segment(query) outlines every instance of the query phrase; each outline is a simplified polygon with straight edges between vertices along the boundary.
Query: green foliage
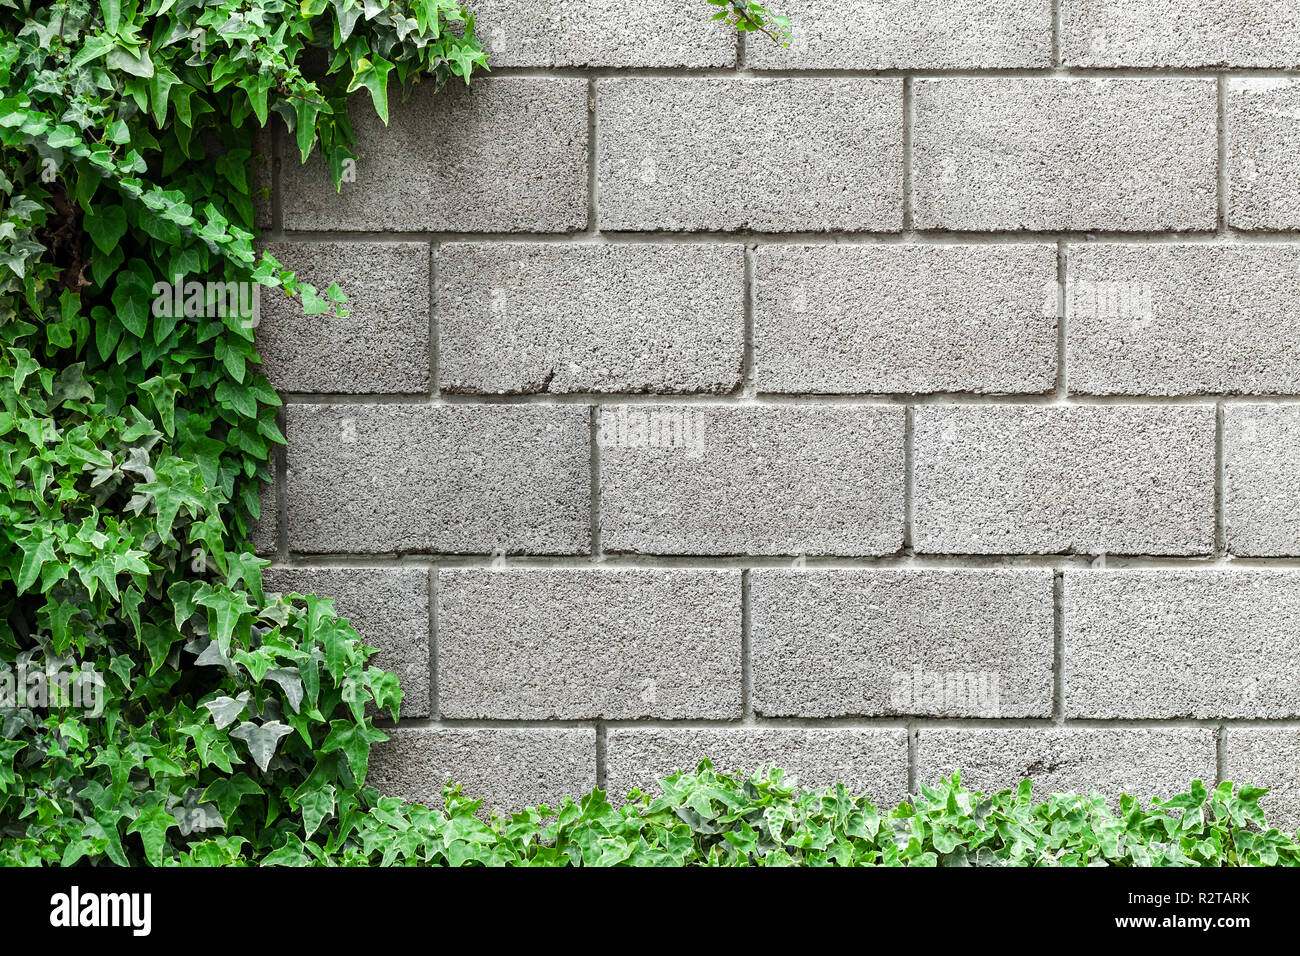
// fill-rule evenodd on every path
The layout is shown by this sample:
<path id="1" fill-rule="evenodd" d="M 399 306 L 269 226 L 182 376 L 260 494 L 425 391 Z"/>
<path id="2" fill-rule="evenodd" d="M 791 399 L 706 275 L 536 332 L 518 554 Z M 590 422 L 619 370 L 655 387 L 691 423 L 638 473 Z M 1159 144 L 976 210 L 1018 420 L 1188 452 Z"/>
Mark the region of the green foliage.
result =
<path id="1" fill-rule="evenodd" d="M 787 16 L 775 13 L 760 4 L 746 0 L 707 0 L 708 4 L 722 9 L 712 17 L 713 21 L 722 20 L 732 25 L 740 32 L 759 32 L 782 47 L 789 47 L 792 37 L 790 20 Z"/>
<path id="2" fill-rule="evenodd" d="M 340 308 L 344 296 L 334 287 L 321 294 L 254 248 L 253 132 L 277 115 L 303 157 L 318 148 L 337 178 L 351 154 L 348 103 L 387 113 L 389 84 L 465 78 L 485 61 L 469 16 L 452 0 L 58 0 L 0 0 L 0 676 L 0 798 L 0 861 L 11 863 L 211 864 L 348 855 L 361 834 L 383 831 L 375 793 L 364 786 L 371 744 L 384 739 L 367 715 L 367 706 L 397 715 L 401 696 L 395 677 L 366 664 L 372 653 L 324 599 L 265 596 L 248 537 L 273 449 L 284 441 L 276 422 L 277 397 L 257 368 L 252 290 L 257 285 L 298 297 L 308 313 Z M 13 687 L 15 674 L 50 684 L 85 669 L 82 698 L 24 699 Z"/>
<path id="3" fill-rule="evenodd" d="M 1212 792 L 1195 780 L 1189 792 L 1142 807 L 1136 799 L 1123 796 L 1114 815 L 1102 796 L 1055 795 L 1035 804 L 1028 783 L 987 797 L 964 789 L 957 774 L 889 812 L 838 786 L 816 792 L 788 786 L 780 769 L 747 775 L 715 772 L 707 760 L 693 773 L 676 773 L 661 781 L 659 795 L 634 792 L 617 808 L 597 789 L 575 801 L 567 797 L 557 809 L 542 807 L 484 819 L 480 805 L 450 786 L 444 791 L 444 808 L 437 811 L 382 797 L 336 860 L 341 864 L 539 866 L 1217 866 L 1300 865 L 1300 843 L 1266 825 L 1257 802 L 1264 791 L 1225 783 Z M 310 847 L 285 847 L 275 862 L 305 864 L 318 860 Z"/>

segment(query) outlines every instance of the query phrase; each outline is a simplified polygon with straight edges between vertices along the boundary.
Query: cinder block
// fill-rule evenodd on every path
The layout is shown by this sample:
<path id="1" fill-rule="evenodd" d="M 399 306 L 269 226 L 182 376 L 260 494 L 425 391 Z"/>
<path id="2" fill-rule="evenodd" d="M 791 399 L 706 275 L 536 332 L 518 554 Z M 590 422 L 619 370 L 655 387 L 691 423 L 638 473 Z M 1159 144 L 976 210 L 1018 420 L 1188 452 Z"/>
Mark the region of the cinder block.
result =
<path id="1" fill-rule="evenodd" d="M 853 570 L 801 571 L 754 570 L 750 581 L 752 671 L 754 710 L 768 716 L 821 717 L 912 714 L 967 717 L 1051 717 L 1053 669 L 1053 583 L 1050 569 L 984 570 Z"/>
<path id="2" fill-rule="evenodd" d="M 290 299 L 275 290 L 263 290 L 261 316 L 255 340 L 272 386 L 291 392 L 340 393 L 420 393 L 429 389 L 429 246 L 420 243 L 332 242 L 328 243 L 274 243 L 267 250 L 302 281 L 313 283 L 321 294 L 335 281 L 348 298 L 346 318 L 329 314 L 305 315 L 299 298 Z"/>
<path id="3" fill-rule="evenodd" d="M 379 649 L 369 662 L 398 676 L 403 695 L 400 713 L 402 718 L 426 718 L 430 716 L 429 603 L 428 572 L 422 569 L 402 568 L 268 568 L 263 573 L 264 588 L 267 592 L 312 594 L 333 599 L 337 616 L 348 619 L 364 643 Z M 385 709 L 381 716 L 390 717 Z"/>
<path id="4" fill-rule="evenodd" d="M 401 552 L 574 554 L 590 550 L 590 411 L 580 406 L 446 406 L 390 405 L 291 405 L 286 409 L 289 440 L 286 503 L 290 550 L 317 553 L 378 553 Z"/>
<path id="5" fill-rule="evenodd" d="M 1296 773 L 1300 765 L 1300 730 L 1280 727 L 1233 727 L 1228 728 L 1226 738 L 1226 778 L 1239 785 L 1248 784 L 1269 789 L 1270 793 L 1261 799 L 1260 806 L 1264 809 L 1268 824 L 1290 834 L 1296 834 L 1300 823 L 1300 776 Z"/>
<path id="6" fill-rule="evenodd" d="M 903 525 L 903 463 L 904 409 L 878 406 L 626 405 L 600 408 L 602 542 L 606 551 L 667 554 L 821 554 L 864 555 L 893 553 L 901 548 Z"/>
<path id="7" fill-rule="evenodd" d="M 1294 556 L 1300 554 L 1300 470 L 1300 407 L 1292 405 L 1250 405 L 1225 406 L 1223 431 L 1225 472 L 1224 504 L 1226 545 L 1232 553 L 1244 556 Z"/>
<path id="8" fill-rule="evenodd" d="M 1288 230 L 1300 228 L 1300 191 L 1295 184 L 1300 178 L 1300 159 L 1295 146 L 1300 137 L 1300 81 L 1281 78 L 1227 79 L 1226 110 L 1226 137 L 1228 180 L 1228 224 L 1242 230 Z"/>
<path id="9" fill-rule="evenodd" d="M 1114 807 L 1123 793 L 1140 799 L 1144 805 L 1154 796 L 1165 798 L 1187 791 L 1192 780 L 1199 779 L 1212 788 L 1216 777 L 1216 742 L 1213 728 L 1130 729 L 1045 727 L 1029 729 L 920 729 L 917 744 L 917 782 L 932 785 L 959 769 L 964 787 L 986 793 L 1017 787 L 1024 778 L 1032 781 L 1034 798 L 1040 801 L 1057 792 L 1085 795 L 1095 791 L 1105 795 Z"/>
<path id="10" fill-rule="evenodd" d="M 1145 0 L 1100 3 L 1090 0 L 1061 0 L 1062 54 L 1065 65 L 1089 67 L 1288 67 L 1300 64 L 1300 13 L 1293 4 L 1264 0 Z"/>
<path id="11" fill-rule="evenodd" d="M 442 569 L 438 579 L 438 655 L 440 708 L 444 717 L 513 719 L 654 718 L 738 718 L 742 712 L 740 571 L 533 569 Z"/>
<path id="12" fill-rule="evenodd" d="M 1212 230 L 1217 220 L 1217 101 L 1215 81 L 1201 78 L 1124 78 L 1120 79 L 951 77 L 914 82 L 914 217 L 917 228 L 967 230 Z"/>
<path id="13" fill-rule="evenodd" d="M 756 254 L 755 360 L 758 389 L 767 392 L 848 393 L 953 392 L 1045 392 L 1053 389 L 1056 371 L 1056 251 L 1054 245 L 955 245 L 762 246 Z"/>
<path id="14" fill-rule="evenodd" d="M 915 546 L 918 552 L 941 554 L 1031 553 L 1208 554 L 1214 547 L 1215 414 L 1210 406 L 982 406 L 918 406 L 914 426 Z"/>
<path id="15" fill-rule="evenodd" d="M 898 231 L 902 225 L 902 81 L 897 79 L 783 78 L 779 79 L 677 78 L 635 78 L 597 81 L 599 226 L 604 230 L 751 230 L 772 232 L 846 230 Z"/>
<path id="16" fill-rule="evenodd" d="M 568 0 L 546 0 L 530 3 L 519 0 L 475 0 L 476 33 L 488 54 L 491 68 L 577 66 L 614 67 L 727 67 L 735 63 L 736 43 L 734 28 L 709 20 L 717 10 L 702 3 L 684 4 L 678 0 L 644 0 L 633 5 L 617 0 L 591 0 L 577 5 Z"/>
<path id="17" fill-rule="evenodd" d="M 729 392 L 740 385 L 744 350 L 744 254 L 740 246 L 677 244 L 562 245 L 554 243 L 463 244 L 442 245 L 437 263 L 441 386 L 453 392 Z"/>
<path id="18" fill-rule="evenodd" d="M 515 812 L 529 806 L 545 805 L 555 808 L 564 796 L 579 797 L 595 788 L 595 731 L 588 728 L 503 729 L 433 728 L 400 728 L 386 731 L 391 740 L 374 746 L 367 783 L 376 787 L 382 794 L 442 809 L 444 786 L 451 781 L 462 785 L 464 795 L 484 801 L 483 811 Z"/>
<path id="19" fill-rule="evenodd" d="M 1052 12 L 1050 0 L 959 0 L 955 3 L 942 0 L 876 0 L 847 7 L 829 0 L 788 0 L 775 8 L 792 20 L 792 41 L 787 49 L 752 33 L 746 47 L 746 65 L 761 69 L 932 69 L 1043 67 L 1051 66 Z"/>
<path id="20" fill-rule="evenodd" d="M 706 729 L 628 728 L 613 727 L 607 731 L 606 762 L 607 788 L 611 794 L 622 799 L 634 788 L 659 790 L 655 782 L 680 769 L 690 772 L 707 756 L 719 771 L 755 771 L 761 768 L 779 767 L 799 786 L 818 790 L 842 782 L 855 794 L 866 794 L 877 806 L 891 809 L 906 797 L 908 756 L 905 729 L 827 728 L 823 729 L 748 727 Z"/>
<path id="21" fill-rule="evenodd" d="M 1300 319 L 1294 305 L 1300 294 L 1300 244 L 1175 245 L 1153 244 L 1132 245 L 1087 243 L 1071 246 L 1068 253 L 1068 373 L 1071 392 L 1094 394 L 1173 395 L 1184 394 L 1294 394 L 1300 391 Z"/>
<path id="22" fill-rule="evenodd" d="M 1065 641 L 1064 694 L 1066 716 L 1090 718 L 1288 718 L 1300 715 L 1300 573 L 1291 569 L 1066 571 L 1065 578 Z"/>
<path id="23" fill-rule="evenodd" d="M 451 82 L 435 94 L 432 82 L 418 85 L 406 103 L 394 94 L 388 128 L 377 119 L 367 93 L 360 91 L 352 119 L 356 136 L 354 178 L 336 194 L 326 165 L 317 153 L 304 167 L 292 143 L 287 144 L 282 170 L 284 228 L 293 230 L 561 232 L 583 229 L 587 222 L 587 81 L 580 78 L 476 77 L 471 87 Z"/>

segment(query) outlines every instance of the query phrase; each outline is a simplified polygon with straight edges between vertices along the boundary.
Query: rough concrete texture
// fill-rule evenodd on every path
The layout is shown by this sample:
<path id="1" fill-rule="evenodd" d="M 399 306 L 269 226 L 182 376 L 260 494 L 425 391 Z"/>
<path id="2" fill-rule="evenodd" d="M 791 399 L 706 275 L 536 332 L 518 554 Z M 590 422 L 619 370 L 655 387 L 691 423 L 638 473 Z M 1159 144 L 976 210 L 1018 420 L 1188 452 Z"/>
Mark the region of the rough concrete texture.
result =
<path id="1" fill-rule="evenodd" d="M 1300 122 L 1300 81 L 1281 78 L 1228 78 L 1226 82 L 1226 131 L 1228 194 L 1227 220 L 1232 227 L 1249 230 L 1284 230 L 1300 228 L 1300 190 L 1295 186 L 1300 175 L 1300 158 L 1296 148 Z"/>
<path id="2" fill-rule="evenodd" d="M 580 719 L 585 718 L 738 718 L 741 714 L 741 572 L 652 569 L 588 570 L 584 569 L 474 570 L 441 569 L 438 575 L 438 646 L 439 702 L 444 718 Z"/>
<path id="3" fill-rule="evenodd" d="M 272 243 L 266 250 L 303 281 L 314 284 L 322 295 L 331 283 L 337 283 L 347 298 L 348 316 L 303 314 L 300 301 L 265 289 L 256 341 L 268 379 L 278 389 L 293 392 L 338 393 L 419 393 L 429 390 L 429 246 L 419 243 L 344 242 Z"/>
<path id="4" fill-rule="evenodd" d="M 1225 779 L 1267 788 L 1271 791 L 1259 801 L 1271 826 L 1295 835 L 1300 824 L 1300 772 L 1300 730 L 1294 728 L 1233 726 L 1227 730 Z"/>
<path id="5" fill-rule="evenodd" d="M 260 556 L 272 555 L 278 547 L 278 503 L 274 480 L 262 484 L 259 490 L 259 515 L 253 522 L 249 537 L 255 553 Z"/>
<path id="6" fill-rule="evenodd" d="M 602 540 L 606 551 L 672 554 L 872 555 L 896 552 L 902 546 L 904 413 L 903 408 L 791 405 L 777 407 L 697 405 L 602 406 L 600 413 Z"/>
<path id="7" fill-rule="evenodd" d="M 914 81 L 913 177 L 916 227 L 962 230 L 1209 230 L 1215 228 L 1217 212 L 1216 85 L 1211 78 L 1124 78 L 1120 79 L 951 77 Z"/>
<path id="8" fill-rule="evenodd" d="M 895 79 L 782 78 L 772 79 L 682 78 L 601 79 L 597 81 L 597 153 L 599 226 L 603 230 L 758 230 L 762 231 L 897 230 L 902 226 L 902 81 Z"/>
<path id="9" fill-rule="evenodd" d="M 1209 569 L 1185 570 L 1066 571 L 1065 576 L 1065 614 L 1064 691 L 1066 716 L 1089 718 L 1284 718 L 1300 716 L 1300 572 L 1293 569 Z"/>
<path id="10" fill-rule="evenodd" d="M 1267 0 L 1130 0 L 1102 3 L 1091 0 L 1061 0 L 1062 54 L 1065 65 L 1091 67 L 1291 67 L 1300 64 L 1300 10 L 1293 4 Z"/>
<path id="11" fill-rule="evenodd" d="M 907 742 L 905 729 L 735 727 L 702 729 L 650 728 L 640 729 L 612 727 L 607 731 L 606 756 L 607 791 L 622 798 L 634 788 L 648 788 L 677 769 L 693 771 L 700 760 L 708 757 L 719 771 L 752 771 L 776 765 L 801 786 L 817 789 L 842 781 L 855 794 L 866 794 L 879 806 L 893 807 L 907 795 Z"/>
<path id="12" fill-rule="evenodd" d="M 1234 554 L 1244 556 L 1293 556 L 1300 552 L 1300 473 L 1300 407 L 1292 405 L 1249 405 L 1226 405 L 1223 415 L 1225 536 L 1227 549 Z"/>
<path id="13" fill-rule="evenodd" d="M 443 618 L 419 632 L 419 601 L 390 588 L 313 577 L 319 589 L 432 638 L 430 711 L 419 730 L 407 723 L 386 772 L 400 792 L 436 802 L 444 778 L 514 807 L 591 788 L 600 762 L 615 792 L 710 754 L 727 762 L 779 762 L 821 784 L 842 777 L 888 802 L 957 760 L 980 786 L 1017 783 L 1170 793 L 1215 773 L 1215 727 L 1231 771 L 1281 788 L 1273 804 L 1299 819 L 1300 636 L 1300 414 L 1300 78 L 1300 16 L 1294 3 L 1246 0 L 788 0 L 794 47 L 700 22 L 715 10 L 700 0 L 485 2 L 474 11 L 497 73 L 393 102 L 387 130 L 359 91 L 356 164 L 336 195 L 318 161 L 301 168 L 289 135 L 253 178 L 280 193 L 254 205 L 268 239 L 311 251 L 310 275 L 342 280 L 357 309 L 347 322 L 271 318 L 258 337 L 286 398 L 287 467 L 267 491 L 253 544 L 287 564 L 443 575 Z"/>
<path id="14" fill-rule="evenodd" d="M 337 615 L 348 619 L 364 642 L 380 651 L 369 662 L 398 676 L 403 695 L 400 712 L 403 718 L 426 718 L 430 716 L 430 634 L 429 573 L 423 569 L 391 568 L 269 568 L 262 573 L 266 592 L 315 594 L 332 598 Z M 385 709 L 383 717 L 392 716 Z"/>
<path id="15" fill-rule="evenodd" d="M 1242 244 L 1134 245 L 1082 243 L 1069 249 L 1068 364 L 1070 390 L 1075 393 L 1146 395 L 1209 394 L 1300 394 L 1300 314 L 1294 306 L 1300 295 L 1300 244 Z"/>
<path id="16" fill-rule="evenodd" d="M 442 245 L 437 262 L 441 388 L 455 392 L 731 392 L 741 383 L 744 347 L 744 253 L 740 246 L 677 244 L 560 245 L 553 243 L 462 244 Z"/>
<path id="17" fill-rule="evenodd" d="M 821 717 L 912 714 L 964 717 L 1050 717 L 1052 712 L 1053 666 L 1053 583 L 1051 569 L 983 570 L 854 570 L 814 571 L 753 570 L 750 583 L 751 625 L 750 639 L 754 710 L 768 716 Z"/>
<path id="18" fill-rule="evenodd" d="M 1029 729 L 920 729 L 917 741 L 917 781 L 931 783 L 960 769 L 964 786 L 987 793 L 1018 786 L 1023 779 L 1032 779 L 1034 797 L 1040 801 L 1055 791 L 1085 795 L 1095 790 L 1107 796 L 1114 805 L 1123 792 L 1146 803 L 1153 795 L 1165 798 L 1185 791 L 1194 778 L 1210 784 L 1216 779 L 1216 742 L 1214 729 L 1197 727 L 1145 729 L 1077 728 L 1042 727 Z"/>
<path id="19" fill-rule="evenodd" d="M 387 731 L 391 740 L 374 746 L 367 784 L 376 786 L 382 793 L 440 809 L 443 805 L 442 788 L 450 781 L 462 784 L 464 795 L 485 801 L 483 810 L 516 811 L 528 806 L 547 805 L 554 809 L 565 795 L 579 796 L 595 788 L 595 733 L 592 728 L 551 728 L 535 729 L 402 728 Z"/>
<path id="20" fill-rule="evenodd" d="M 287 408 L 287 460 L 286 517 L 291 551 L 323 553 L 372 553 L 417 551 L 566 554 L 585 552 L 590 548 L 589 410 L 582 407 L 389 405 L 292 405 Z"/>
<path id="21" fill-rule="evenodd" d="M 929 69 L 1051 66 L 1051 0 L 851 0 L 847 3 L 830 0 L 788 0 L 771 8 L 790 16 L 793 36 L 789 47 L 783 48 L 760 36 L 746 43 L 746 65 L 761 69 Z"/>
<path id="22" fill-rule="evenodd" d="M 1053 389 L 1056 373 L 1056 247 L 1044 244 L 999 246 L 879 245 L 857 246 L 762 246 L 755 256 L 755 359 L 757 388 L 762 392 L 845 393 L 962 392 L 1045 392 Z"/>
<path id="23" fill-rule="evenodd" d="M 1154 554 L 1180 555 L 1209 553 L 1214 546 L 1215 413 L 1212 406 L 950 406 L 920 406 L 915 412 L 915 545 L 917 552 L 966 554 L 1013 553 Z"/>
<path id="24" fill-rule="evenodd" d="M 588 0 L 578 5 L 569 0 L 543 0 L 534 3 L 521 0 L 475 0 L 473 8 L 478 36 L 488 54 L 491 68 L 570 66 L 627 67 L 721 67 L 734 65 L 736 50 L 735 30 L 723 24 L 708 22 L 717 10 L 702 3 L 683 4 L 680 0 L 642 0 L 634 5 L 618 0 Z"/>
<path id="25" fill-rule="evenodd" d="M 300 230 L 562 232 L 583 228 L 587 221 L 587 82 L 581 78 L 483 77 L 469 87 L 451 82 L 436 94 L 432 83 L 418 84 L 406 105 L 393 104 L 389 127 L 379 122 L 365 90 L 352 118 L 356 136 L 355 182 L 345 182 L 336 194 L 324 161 L 317 155 L 302 166 L 288 145 L 282 166 L 284 228 Z"/>

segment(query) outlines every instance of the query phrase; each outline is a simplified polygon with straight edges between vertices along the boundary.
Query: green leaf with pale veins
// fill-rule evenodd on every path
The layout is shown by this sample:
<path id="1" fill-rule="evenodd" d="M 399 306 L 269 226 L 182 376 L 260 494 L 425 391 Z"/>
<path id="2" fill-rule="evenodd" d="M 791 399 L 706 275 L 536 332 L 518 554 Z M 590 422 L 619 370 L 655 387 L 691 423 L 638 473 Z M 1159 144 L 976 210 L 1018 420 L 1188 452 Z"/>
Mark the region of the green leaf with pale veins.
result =
<path id="1" fill-rule="evenodd" d="M 267 771 L 270 761 L 275 754 L 279 741 L 292 732 L 292 728 L 278 721 L 271 721 L 259 725 L 247 721 L 240 724 L 236 730 L 231 732 L 231 737 L 244 741 L 254 761 L 263 772 Z"/>

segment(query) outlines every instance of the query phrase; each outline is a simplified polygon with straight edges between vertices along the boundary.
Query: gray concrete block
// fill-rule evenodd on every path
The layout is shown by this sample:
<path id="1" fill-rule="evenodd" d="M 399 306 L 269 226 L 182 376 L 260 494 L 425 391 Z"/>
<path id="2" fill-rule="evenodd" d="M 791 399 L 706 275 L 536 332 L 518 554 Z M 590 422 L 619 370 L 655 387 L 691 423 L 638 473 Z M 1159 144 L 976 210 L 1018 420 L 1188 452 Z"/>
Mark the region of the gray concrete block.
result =
<path id="1" fill-rule="evenodd" d="M 602 541 L 606 551 L 667 554 L 821 554 L 864 555 L 894 553 L 902 546 L 904 409 L 873 406 L 691 405 L 603 406 L 600 410 Z"/>
<path id="2" fill-rule="evenodd" d="M 595 731 L 589 728 L 550 728 L 534 729 L 400 728 L 386 731 L 391 740 L 374 746 L 368 782 L 383 794 L 442 809 L 444 786 L 451 781 L 462 785 L 464 796 L 484 800 L 483 811 L 514 812 L 530 806 L 546 805 L 555 808 L 564 796 L 579 797 L 595 788 Z"/>
<path id="3" fill-rule="evenodd" d="M 613 727 L 607 731 L 606 758 L 607 787 L 611 795 L 623 798 L 634 788 L 659 790 L 655 782 L 679 769 L 692 773 L 701 760 L 708 757 L 719 772 L 753 771 L 774 766 L 787 771 L 787 782 L 793 779 L 797 786 L 818 790 L 842 782 L 855 794 L 865 794 L 879 807 L 891 809 L 906 797 L 908 755 L 905 729 L 735 727 L 710 729 L 628 728 Z"/>
<path id="4" fill-rule="evenodd" d="M 278 503 L 274 480 L 262 484 L 259 490 L 259 515 L 253 522 L 249 537 L 255 553 L 260 556 L 269 556 L 278 549 Z"/>
<path id="5" fill-rule="evenodd" d="M 658 718 L 738 718 L 742 712 L 740 571 L 641 569 L 597 570 L 575 569 L 441 569 L 438 576 L 438 655 L 440 708 L 444 717 L 509 719 Z"/>
<path id="6" fill-rule="evenodd" d="M 620 67 L 727 67 L 735 63 L 736 43 L 735 30 L 722 23 L 709 23 L 716 10 L 702 3 L 683 3 L 679 0 L 648 0 L 630 5 L 619 0 L 593 0 L 577 5 L 568 0 L 543 0 L 531 3 L 520 0 L 475 0 L 476 33 L 488 53 L 491 68 L 575 66 Z"/>
<path id="7" fill-rule="evenodd" d="M 902 224 L 902 81 L 897 79 L 784 78 L 780 79 L 675 78 L 636 78 L 597 81 L 599 226 L 604 230 L 753 230 L 774 232 L 816 230 L 899 230 Z"/>
<path id="8" fill-rule="evenodd" d="M 1028 729 L 919 729 L 917 745 L 917 782 L 931 785 L 960 769 L 964 787 L 986 793 L 1017 787 L 1024 778 L 1032 780 L 1034 800 L 1040 801 L 1057 792 L 1085 795 L 1095 791 L 1105 795 L 1114 808 L 1123 793 L 1140 799 L 1145 806 L 1152 796 L 1164 798 L 1186 791 L 1195 778 L 1213 787 L 1216 773 L 1216 742 L 1213 728 L 1130 729 L 1045 727 Z"/>
<path id="9" fill-rule="evenodd" d="M 1120 3 L 1098 3 L 1091 0 L 1061 0 L 1062 54 L 1065 65 L 1089 67 L 1288 67 L 1300 64 L 1300 11 L 1290 4 L 1266 0 L 1130 0 Z"/>
<path id="10" fill-rule="evenodd" d="M 1085 244 L 1073 245 L 1068 252 L 1068 369 L 1070 390 L 1077 393 L 1151 395 L 1206 394 L 1297 394 L 1300 388 L 1300 320 L 1294 305 L 1300 293 L 1300 244 L 1156 245 Z"/>
<path id="11" fill-rule="evenodd" d="M 1300 191 L 1295 187 L 1300 174 L 1300 158 L 1295 147 L 1300 131 L 1300 81 L 1281 78 L 1227 79 L 1226 110 L 1226 131 L 1228 194 L 1227 220 L 1229 225 L 1244 230 L 1287 230 L 1300 228 Z"/>
<path id="12" fill-rule="evenodd" d="M 282 170 L 284 228 L 294 230 L 564 232 L 587 226 L 587 81 L 580 78 L 499 77 L 475 79 L 471 88 L 452 82 L 435 94 L 432 83 L 420 83 L 405 104 L 394 93 L 388 128 L 377 119 L 367 93 L 361 90 L 353 115 L 356 144 L 355 178 L 336 193 L 324 162 L 316 154 L 304 167 L 292 143 L 287 145 Z"/>
<path id="13" fill-rule="evenodd" d="M 441 387 L 453 392 L 730 392 L 740 385 L 744 352 L 744 253 L 739 246 L 679 244 L 560 245 L 555 243 L 455 244 L 441 246 L 437 262 Z"/>
<path id="14" fill-rule="evenodd" d="M 1268 788 L 1270 792 L 1259 801 L 1269 825 L 1294 835 L 1300 825 L 1300 752 L 1300 729 L 1278 727 L 1234 727 L 1227 728 L 1225 778 L 1236 783 Z"/>
<path id="15" fill-rule="evenodd" d="M 302 281 L 314 284 L 321 295 L 335 281 L 347 297 L 348 316 L 303 314 L 300 301 L 271 290 L 264 290 L 256 341 L 268 379 L 278 389 L 293 392 L 338 393 L 419 393 L 428 391 L 430 378 L 429 335 L 429 246 L 418 243 L 346 242 L 272 243 L 267 250 Z"/>
<path id="16" fill-rule="evenodd" d="M 916 228 L 970 230 L 1211 230 L 1217 217 L 1217 101 L 1215 81 L 1201 78 L 1124 78 L 1120 79 L 953 77 L 914 82 L 914 213 Z"/>
<path id="17" fill-rule="evenodd" d="M 1050 0 L 883 0 L 846 5 L 828 0 L 789 0 L 773 8 L 791 17 L 793 38 L 787 49 L 751 33 L 746 48 L 746 65 L 761 69 L 932 69 L 1047 67 L 1052 63 L 1052 12 Z"/>
<path id="18" fill-rule="evenodd" d="M 402 718 L 426 718 L 430 716 L 430 639 L 429 576 L 426 570 L 409 568 L 269 568 L 262 573 L 266 592 L 312 594 L 333 599 L 336 614 L 350 622 L 364 643 L 380 651 L 369 660 L 371 664 L 397 675 L 403 694 L 400 712 Z M 386 718 L 392 716 L 385 710 L 381 713 Z"/>
<path id="19" fill-rule="evenodd" d="M 1294 556 L 1300 553 L 1300 472 L 1296 469 L 1300 456 L 1300 407 L 1292 405 L 1251 405 L 1225 406 L 1223 434 L 1225 471 L 1224 502 L 1226 547 L 1233 554 L 1245 556 Z"/>
<path id="20" fill-rule="evenodd" d="M 1066 571 L 1065 578 L 1065 637 L 1064 694 L 1066 716 L 1092 718 L 1286 718 L 1300 715 L 1300 574 L 1291 569 Z"/>
<path id="21" fill-rule="evenodd" d="M 923 406 L 916 409 L 914 435 L 915 487 L 915 545 L 917 552 L 967 554 L 1065 553 L 1164 554 L 1177 555 L 1210 553 L 1214 539 L 1215 414 L 1210 406 Z"/>
<path id="22" fill-rule="evenodd" d="M 822 717 L 912 714 L 966 717 L 1050 717 L 1053 709 L 1053 576 L 1049 569 L 859 570 L 780 571 L 759 569 L 751 572 L 751 667 L 754 710 L 768 716 Z"/>
<path id="23" fill-rule="evenodd" d="M 1053 389 L 1056 371 L 1056 324 L 1055 313 L 1056 251 L 1053 245 L 954 246 L 918 245 L 816 246 L 761 246 L 755 257 L 755 359 L 758 390 L 768 392 L 847 393 L 957 392 L 1045 392 Z"/>
<path id="24" fill-rule="evenodd" d="M 286 408 L 288 448 L 286 507 L 290 550 L 320 553 L 374 553 L 401 552 L 574 554 L 590 550 L 590 412 L 584 407 L 389 405 L 291 405 Z"/>

